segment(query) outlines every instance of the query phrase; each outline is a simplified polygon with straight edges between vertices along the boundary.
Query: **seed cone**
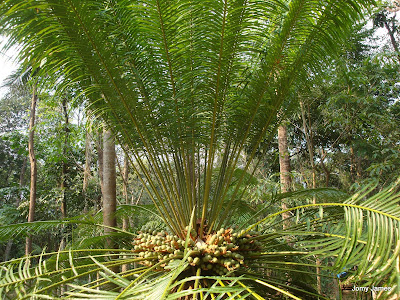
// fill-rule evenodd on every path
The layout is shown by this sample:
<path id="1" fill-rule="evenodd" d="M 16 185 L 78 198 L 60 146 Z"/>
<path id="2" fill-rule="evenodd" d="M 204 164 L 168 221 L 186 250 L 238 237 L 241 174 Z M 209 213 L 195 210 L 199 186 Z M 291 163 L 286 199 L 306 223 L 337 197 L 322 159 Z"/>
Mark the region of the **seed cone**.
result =
<path id="1" fill-rule="evenodd" d="M 188 230 L 190 233 L 190 238 L 187 245 L 188 254 L 187 261 L 189 264 L 189 268 L 200 268 L 206 271 L 222 275 L 236 270 L 242 266 L 247 257 L 262 250 L 261 244 L 253 238 L 260 234 L 256 232 L 245 233 L 244 231 L 237 233 L 231 228 L 226 229 L 222 228 L 217 231 L 203 237 L 204 241 L 200 239 L 195 229 L 186 227 L 184 234 L 186 236 Z M 185 241 L 180 239 L 178 236 L 169 234 L 164 231 L 158 231 L 148 227 L 143 227 L 133 242 L 134 245 L 133 249 L 140 257 L 147 258 L 141 264 L 152 266 L 169 258 L 183 259 L 185 251 Z M 166 263 L 161 265 L 160 270 L 169 270 Z"/>

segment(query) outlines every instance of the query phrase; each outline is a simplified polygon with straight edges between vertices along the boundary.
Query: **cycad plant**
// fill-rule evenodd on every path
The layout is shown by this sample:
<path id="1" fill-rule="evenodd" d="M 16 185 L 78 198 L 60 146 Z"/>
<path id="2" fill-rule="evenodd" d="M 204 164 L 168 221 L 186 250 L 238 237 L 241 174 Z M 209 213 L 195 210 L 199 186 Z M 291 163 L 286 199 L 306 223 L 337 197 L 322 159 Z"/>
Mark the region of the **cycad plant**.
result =
<path id="1" fill-rule="evenodd" d="M 400 212 L 393 187 L 366 201 L 364 192 L 345 202 L 307 204 L 289 209 L 293 212 L 292 225 L 282 230 L 281 211 L 269 211 L 268 203 L 263 203 L 264 209 L 254 212 L 246 208 L 247 186 L 254 184 L 254 175 L 281 119 L 291 110 L 297 89 L 304 85 L 308 76 L 317 76 L 328 55 L 334 52 L 372 1 L 334 0 L 144 0 L 2 0 L 0 7 L 1 32 L 9 36 L 10 45 L 20 44 L 20 59 L 25 64 L 40 67 L 38 75 L 47 86 L 51 81 L 55 93 L 62 93 L 72 87 L 87 99 L 90 111 L 105 121 L 131 159 L 131 165 L 140 176 L 144 188 L 154 204 L 156 216 L 163 221 L 134 233 L 118 230 L 117 236 L 129 236 L 120 249 L 107 249 L 78 245 L 57 253 L 43 253 L 35 266 L 33 257 L 23 258 L 1 265 L 0 291 L 4 297 L 26 299 L 55 297 L 81 299 L 245 299 L 322 298 L 313 287 L 316 271 L 315 256 L 325 261 L 334 257 L 333 266 L 320 266 L 338 272 L 346 266 L 359 266 L 350 279 L 389 286 L 392 294 L 398 285 L 398 265 Z M 3 236 L 30 228 L 32 232 L 61 223 L 55 221 L 11 226 L 0 230 Z M 62 223 L 97 224 L 93 219 L 70 219 Z M 128 271 L 115 272 L 115 266 L 131 265 Z M 125 212 L 139 209 L 124 207 Z"/>

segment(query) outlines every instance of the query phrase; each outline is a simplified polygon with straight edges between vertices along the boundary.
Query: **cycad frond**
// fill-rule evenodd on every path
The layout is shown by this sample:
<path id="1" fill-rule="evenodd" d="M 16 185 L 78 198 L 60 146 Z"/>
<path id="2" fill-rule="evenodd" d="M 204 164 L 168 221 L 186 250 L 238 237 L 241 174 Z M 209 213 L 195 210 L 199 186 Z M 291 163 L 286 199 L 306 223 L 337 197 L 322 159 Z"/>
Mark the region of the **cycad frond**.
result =
<path id="1" fill-rule="evenodd" d="M 126 264 L 143 263 L 153 258 L 142 258 L 135 248 L 125 250 L 95 249 L 78 249 L 45 254 L 29 258 L 17 259 L 1 265 L 3 275 L 0 287 L 5 296 L 16 288 L 22 299 L 35 295 L 50 295 L 54 289 L 66 284 L 71 286 L 66 294 L 67 298 L 116 297 L 135 299 L 149 299 L 155 295 L 165 295 L 165 299 L 177 299 L 186 295 L 233 295 L 258 299 L 268 291 L 272 294 L 277 292 L 289 295 L 295 300 L 302 295 L 317 296 L 317 292 L 309 287 L 316 275 L 315 255 L 324 260 L 334 258 L 335 264 L 331 266 L 324 264 L 317 267 L 327 271 L 319 276 L 331 276 L 326 272 L 340 273 L 344 267 L 358 266 L 347 280 L 351 282 L 361 281 L 365 284 L 387 286 L 392 288 L 392 294 L 397 290 L 398 259 L 400 251 L 400 212 L 398 206 L 399 194 L 395 193 L 396 187 L 392 186 L 365 200 L 371 190 L 364 190 L 343 203 L 333 203 L 307 204 L 290 209 L 301 213 L 292 218 L 292 225 L 284 230 L 280 220 L 275 217 L 283 212 L 272 214 L 255 224 L 265 229 L 258 235 L 240 233 L 247 239 L 252 239 L 263 245 L 262 250 L 249 252 L 246 261 L 246 266 L 224 276 L 210 276 L 207 272 L 191 277 L 187 275 L 189 250 L 185 256 L 176 255 L 161 261 L 149 267 L 137 267 L 124 273 L 114 273 L 107 268 Z M 111 282 L 126 291 L 109 290 L 109 292 L 99 292 L 96 288 L 105 286 Z M 98 271 L 102 274 L 99 280 L 90 280 Z M 31 266 L 28 261 L 39 259 L 37 266 Z M 187 289 L 192 284 L 199 281 L 197 288 Z M 286 276 L 291 277 L 291 284 L 287 286 Z M 274 278 L 267 277 L 268 272 L 273 272 Z M 251 287 L 238 282 L 251 282 Z M 164 265 L 164 271 L 157 268 Z M 48 278 L 52 280 L 49 285 Z"/>
<path id="2" fill-rule="evenodd" d="M 220 299 L 278 297 L 285 295 L 294 299 L 303 293 L 313 296 L 317 293 L 296 278 L 313 276 L 315 265 L 311 255 L 338 257 L 337 268 L 347 263 L 360 264 L 359 274 L 371 279 L 384 280 L 373 268 L 377 268 L 384 274 L 393 270 L 395 265 L 390 255 L 398 255 L 399 219 L 393 192 L 379 193 L 383 200 L 378 204 L 371 200 L 363 202 L 327 202 L 297 206 L 288 210 L 295 212 L 292 226 L 283 232 L 280 216 L 283 212 L 272 213 L 242 233 L 235 233 L 233 228 L 221 228 L 223 224 L 232 225 L 237 212 L 243 211 L 243 201 L 257 169 L 281 118 L 289 110 L 297 87 L 304 85 L 309 74 L 316 75 L 321 67 L 320 61 L 335 51 L 372 0 L 208 0 L 204 1 L 118 0 L 109 1 L 91 0 L 2 0 L 0 4 L 0 33 L 10 36 L 10 44 L 21 44 L 20 60 L 35 70 L 40 81 L 52 82 L 58 93 L 73 87 L 88 99 L 89 109 L 106 122 L 128 154 L 133 168 L 160 216 L 173 234 L 160 233 L 134 238 L 132 250 L 75 249 L 49 255 L 44 273 L 26 266 L 20 275 L 15 261 L 10 263 L 6 279 L 1 279 L 0 286 L 8 295 L 13 287 L 17 287 L 22 299 L 42 295 L 49 297 L 54 290 L 69 284 L 71 289 L 63 293 L 71 298 L 93 298 L 128 297 L 141 299 L 153 297 L 172 299 L 188 296 Z M 145 264 L 123 273 L 112 272 L 112 266 Z M 262 234 L 248 232 L 257 225 L 263 230 Z M 56 223 L 37 223 L 37 230 Z M 41 284 L 47 279 L 50 275 L 53 284 Z M 276 279 L 267 278 L 270 271 L 277 275 Z M 287 286 L 287 273 L 294 280 Z M 293 236 L 293 246 L 288 244 L 287 238 Z M 361 263 L 361 259 L 372 259 L 370 263 Z M 93 280 L 98 271 L 102 278 Z M 25 279 L 27 284 L 18 286 Z M 100 292 L 97 288 L 110 290 Z"/>
<path id="3" fill-rule="evenodd" d="M 0 7 L 2 26 L 1 31 L 10 36 L 10 44 L 21 43 L 20 59 L 29 65 L 41 65 L 40 73 L 45 75 L 47 82 L 52 75 L 58 91 L 74 85 L 89 99 L 91 111 L 104 118 L 135 161 L 133 166 L 144 175 L 140 178 L 161 215 L 172 230 L 179 234 L 187 224 L 193 207 L 197 207 L 196 218 L 201 220 L 201 232 L 207 224 L 208 231 L 221 225 L 220 218 L 228 220 L 230 215 L 214 213 L 228 200 L 226 212 L 231 211 L 237 198 L 241 198 L 241 186 L 246 184 L 245 173 L 258 165 L 255 154 L 261 152 L 260 145 L 266 137 L 272 135 L 279 119 L 277 113 L 283 103 L 283 111 L 289 107 L 295 87 L 308 70 L 318 71 L 318 61 L 333 51 L 370 1 L 306 1 L 302 0 L 282 1 L 227 0 L 221 1 L 140 1 L 98 1 L 56 0 L 27 1 L 5 0 Z M 228 192 L 237 169 L 242 163 L 244 171 L 233 193 Z M 244 150 L 250 153 L 243 165 L 242 156 Z"/>
<path id="4" fill-rule="evenodd" d="M 95 225 L 95 223 L 89 219 L 71 218 L 70 219 L 60 220 L 43 221 L 39 221 L 28 223 L 9 224 L 9 225 L 0 226 L 0 241 L 6 241 L 10 239 L 28 235 L 31 234 L 37 234 L 43 231 L 47 230 L 61 227 L 65 225 L 72 224 L 86 224 Z M 97 224 L 97 226 L 102 226 L 101 224 Z"/>
<path id="5" fill-rule="evenodd" d="M 355 273 L 346 280 L 353 282 L 361 281 L 367 285 L 376 285 L 380 283 L 390 287 L 394 293 L 398 286 L 398 259 L 400 252 L 400 209 L 398 204 L 400 196 L 396 191 L 399 182 L 366 199 L 365 197 L 374 190 L 374 186 L 366 188 L 342 203 L 322 203 L 302 205 L 288 210 L 299 212 L 295 224 L 283 231 L 278 229 L 267 231 L 263 239 L 265 243 L 271 243 L 271 247 L 275 247 L 280 243 L 276 238 L 286 237 L 297 237 L 292 240 L 294 248 L 303 252 L 297 254 L 305 258 L 316 255 L 324 258 L 335 257 L 335 263 L 332 268 L 338 274 L 345 268 L 356 267 Z M 257 225 L 267 222 L 274 226 L 276 216 L 283 212 L 279 212 L 268 216 L 250 227 L 249 230 Z M 261 254 L 268 268 L 272 257 L 279 255 L 279 251 Z M 307 210 L 312 214 L 306 214 Z M 281 262 L 282 266 L 287 263 Z"/>

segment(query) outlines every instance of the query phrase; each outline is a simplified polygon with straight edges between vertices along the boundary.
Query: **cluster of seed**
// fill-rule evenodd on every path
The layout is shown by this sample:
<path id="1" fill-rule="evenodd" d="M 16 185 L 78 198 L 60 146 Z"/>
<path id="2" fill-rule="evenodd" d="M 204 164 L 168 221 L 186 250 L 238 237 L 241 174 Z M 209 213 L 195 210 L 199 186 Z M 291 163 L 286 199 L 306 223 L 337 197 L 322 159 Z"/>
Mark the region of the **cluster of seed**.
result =
<path id="1" fill-rule="evenodd" d="M 235 233 L 232 228 L 226 229 L 222 228 L 216 232 L 205 236 L 202 240 L 198 236 L 197 232 L 193 229 L 186 228 L 185 236 L 190 229 L 190 237 L 188 241 L 188 256 L 187 260 L 190 266 L 222 275 L 235 270 L 244 264 L 246 257 L 252 256 L 261 250 L 261 243 L 254 239 L 259 233 L 254 232 L 244 233 L 246 232 Z M 169 234 L 165 232 L 143 228 L 134 241 L 134 251 L 141 257 L 146 259 L 141 262 L 145 265 L 152 266 L 159 262 L 169 258 L 171 260 L 183 258 L 186 241 L 177 236 Z M 166 269 L 166 264 L 158 266 L 158 270 Z"/>

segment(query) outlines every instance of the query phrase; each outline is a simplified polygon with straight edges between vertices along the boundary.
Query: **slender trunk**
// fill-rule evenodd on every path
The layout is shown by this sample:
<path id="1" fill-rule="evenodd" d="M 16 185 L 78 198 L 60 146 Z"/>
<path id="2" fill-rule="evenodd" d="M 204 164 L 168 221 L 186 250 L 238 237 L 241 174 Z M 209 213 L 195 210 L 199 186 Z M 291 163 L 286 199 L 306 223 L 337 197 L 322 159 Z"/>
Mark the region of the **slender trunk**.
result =
<path id="1" fill-rule="evenodd" d="M 104 130 L 103 170 L 103 225 L 110 227 L 116 227 L 116 219 L 115 215 L 116 209 L 116 168 L 115 159 L 116 159 L 114 138 L 111 132 L 107 130 Z M 106 247 L 110 249 L 115 246 L 111 238 L 106 240 Z M 104 228 L 105 234 L 109 234 L 115 231 L 110 228 Z"/>
<path id="2" fill-rule="evenodd" d="M 395 31 L 395 27 L 393 24 L 393 29 L 391 28 L 387 21 L 384 21 L 384 25 L 387 31 L 391 41 L 391 43 L 393 47 L 396 52 L 397 59 L 399 60 L 400 63 L 400 58 L 399 47 L 394 35 Z"/>
<path id="3" fill-rule="evenodd" d="M 7 242 L 6 247 L 4 253 L 3 261 L 8 261 L 10 257 L 12 247 L 13 243 L 13 240 L 11 239 Z"/>
<path id="4" fill-rule="evenodd" d="M 133 194 L 132 195 L 131 203 L 137 205 L 138 205 L 140 201 L 144 191 L 144 187 L 143 187 L 140 192 L 138 198 L 137 197 L 136 202 L 134 201 Z"/>
<path id="5" fill-rule="evenodd" d="M 101 192 L 97 202 L 96 204 L 95 202 L 96 210 L 99 210 L 101 206 L 102 201 L 103 189 L 103 169 L 104 171 L 103 164 L 103 136 L 102 131 L 99 131 L 98 136 L 97 150 L 98 154 L 98 173 L 100 184 L 100 188 Z"/>
<path id="6" fill-rule="evenodd" d="M 128 185 L 129 167 L 129 160 L 127 156 L 127 154 L 125 154 L 124 162 L 123 175 L 123 195 L 125 202 L 125 204 L 129 204 L 128 193 Z M 122 228 L 125 230 L 127 230 L 129 226 L 129 218 L 125 217 L 123 220 L 123 223 Z"/>
<path id="7" fill-rule="evenodd" d="M 193 205 L 197 207 L 196 191 L 196 174 L 195 161 L 193 153 L 188 153 L 187 156 L 187 165 L 189 180 L 189 189 L 188 193 L 190 193 L 191 201 Z"/>
<path id="8" fill-rule="evenodd" d="M 355 155 L 353 146 L 350 146 L 350 171 L 351 179 L 353 183 L 356 181 L 356 170 Z"/>
<path id="9" fill-rule="evenodd" d="M 85 161 L 84 174 L 82 191 L 84 198 L 85 204 L 84 208 L 84 212 L 87 213 L 88 209 L 88 206 L 87 191 L 89 183 L 89 179 L 91 176 L 91 164 L 92 152 L 90 136 L 88 131 L 86 131 L 85 140 Z"/>
<path id="10" fill-rule="evenodd" d="M 278 139 L 279 157 L 280 173 L 281 193 L 290 192 L 291 179 L 290 174 L 291 169 L 290 164 L 290 158 L 288 149 L 287 126 L 281 125 L 278 129 Z M 282 214 L 283 222 L 283 227 L 284 231 L 289 225 L 289 222 L 290 214 L 287 212 Z M 288 207 L 286 203 L 283 200 L 281 206 L 282 210 L 286 210 Z"/>
<path id="11" fill-rule="evenodd" d="M 67 186 L 66 180 L 67 172 L 68 172 L 66 160 L 67 158 L 68 141 L 69 127 L 69 119 L 68 115 L 66 98 L 63 98 L 62 102 L 62 106 L 64 115 L 65 122 L 64 127 L 65 134 L 64 139 L 63 152 L 62 173 L 61 178 L 61 182 L 60 186 L 62 199 L 61 204 L 61 212 L 62 218 L 66 218 L 67 216 L 67 206 L 65 194 L 65 190 Z"/>
<path id="12" fill-rule="evenodd" d="M 309 159 L 312 172 L 312 187 L 314 190 L 317 186 L 316 179 L 316 168 L 314 160 L 314 148 L 312 126 L 312 121 L 310 115 L 310 110 L 308 105 L 307 113 L 306 117 L 306 112 L 304 107 L 304 103 L 300 100 L 300 104 L 303 126 L 309 155 Z M 316 260 L 317 288 L 318 293 L 321 294 L 322 290 L 322 283 L 320 274 L 322 269 L 319 266 L 321 265 L 321 261 L 317 256 Z M 313 197 L 313 203 L 316 204 L 316 199 L 317 198 Z M 308 119 L 308 124 L 306 123 Z"/>
<path id="13" fill-rule="evenodd" d="M 279 159 L 280 173 L 281 193 L 290 192 L 291 180 L 290 173 L 291 169 L 290 164 L 290 158 L 288 148 L 287 127 L 284 125 L 280 125 L 278 128 L 278 137 Z M 290 227 L 290 212 L 286 212 L 282 214 L 282 218 L 283 222 L 282 225 L 283 231 Z M 284 199 L 281 203 L 282 210 L 288 209 L 288 206 Z M 288 286 L 292 280 L 292 279 L 287 272 L 286 274 L 287 281 Z M 294 246 L 290 241 L 290 237 L 287 235 L 286 239 L 290 247 Z"/>
<path id="14" fill-rule="evenodd" d="M 387 31 L 391 41 L 391 43 L 395 51 L 398 52 L 399 50 L 398 44 L 394 36 L 394 31 L 392 30 L 391 29 L 388 23 L 389 22 L 384 22 L 385 27 Z"/>
<path id="15" fill-rule="evenodd" d="M 111 131 L 104 129 L 103 136 L 103 187 L 102 191 L 103 193 L 103 224 L 105 225 L 104 232 L 106 235 L 111 234 L 115 232 L 112 228 L 117 226 L 115 212 L 116 214 L 116 158 L 114 137 Z M 105 245 L 106 249 L 113 249 L 117 247 L 112 237 L 108 237 L 105 241 Z M 119 266 L 109 268 L 114 272 L 119 272 Z"/>
<path id="16" fill-rule="evenodd" d="M 304 107 L 304 103 L 300 100 L 300 105 L 304 132 L 307 144 L 307 148 L 309 155 L 309 160 L 312 172 L 312 188 L 316 188 L 316 171 L 314 159 L 314 153 L 313 134 L 311 128 L 311 119 L 309 116 L 310 114 L 308 109 L 308 126 L 307 123 L 307 119 L 306 112 Z M 315 203 L 316 198 L 313 198 L 313 203 Z"/>
<path id="17" fill-rule="evenodd" d="M 25 157 L 23 161 L 22 167 L 21 168 L 19 184 L 21 190 L 20 193 L 19 198 L 17 198 L 16 203 L 16 207 L 18 207 L 20 203 L 23 199 L 23 194 L 22 190 L 25 184 L 25 175 L 27 164 L 27 157 Z"/>
<path id="18" fill-rule="evenodd" d="M 30 115 L 29 132 L 29 139 L 28 144 L 30 164 L 31 171 L 30 172 L 30 196 L 29 207 L 28 222 L 33 222 L 34 218 L 36 199 L 37 170 L 37 164 L 34 149 L 34 133 L 35 119 L 37 100 L 36 86 L 34 86 L 32 95 Z M 26 239 L 25 254 L 29 256 L 32 251 L 32 237 L 29 235 Z"/>
<path id="19" fill-rule="evenodd" d="M 122 177 L 123 177 L 123 197 L 124 195 L 125 204 L 129 204 L 128 191 L 128 186 L 129 166 L 129 161 L 128 156 L 129 155 L 125 154 L 124 161 L 124 165 Z M 122 229 L 124 230 L 128 230 L 129 226 L 129 218 L 124 216 L 123 220 Z M 123 264 L 121 270 L 123 272 L 125 272 L 129 270 L 129 265 L 127 264 Z M 128 256 L 124 256 L 125 259 Z"/>
<path id="20" fill-rule="evenodd" d="M 66 193 L 65 193 L 67 186 L 66 179 L 68 171 L 67 160 L 68 141 L 69 129 L 69 121 L 67 105 L 67 101 L 65 97 L 62 100 L 62 108 L 64 116 L 65 123 L 64 124 L 64 140 L 63 151 L 61 181 L 60 185 L 61 197 L 61 215 L 63 219 L 67 218 L 67 206 Z M 63 226 L 61 241 L 59 249 L 64 251 L 66 243 L 66 239 L 65 235 L 66 233 L 65 226 Z M 61 286 L 61 290 L 63 294 L 65 291 L 65 286 Z"/>

